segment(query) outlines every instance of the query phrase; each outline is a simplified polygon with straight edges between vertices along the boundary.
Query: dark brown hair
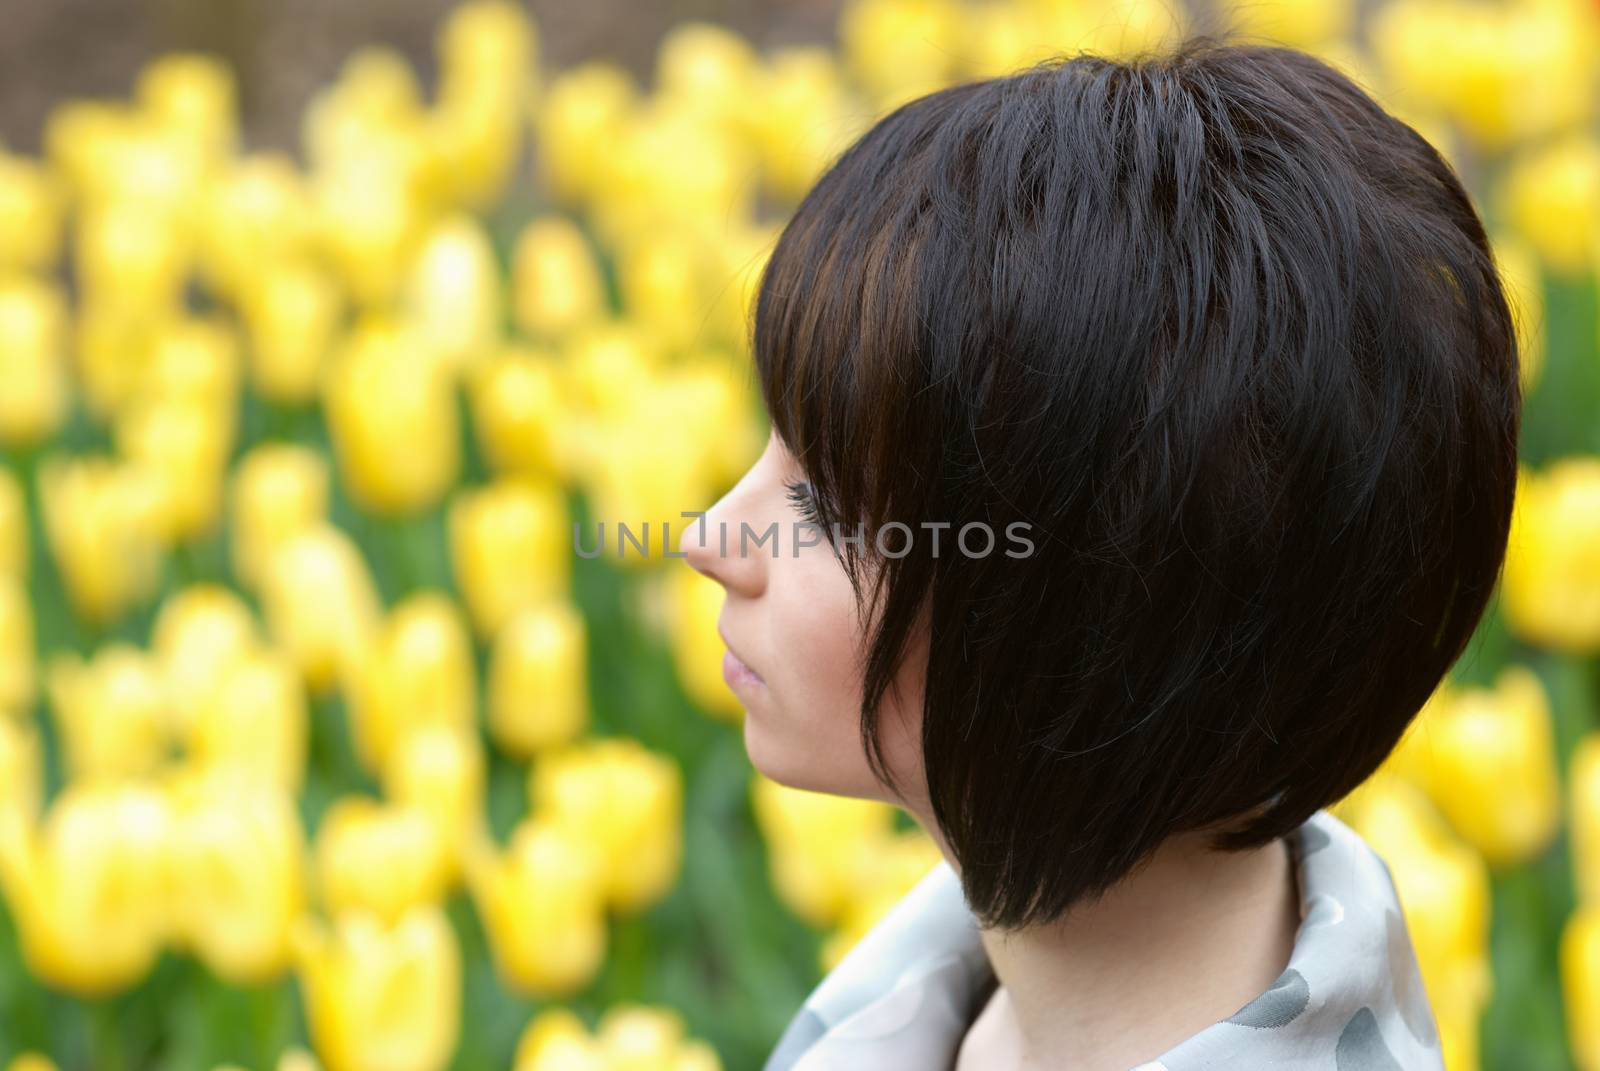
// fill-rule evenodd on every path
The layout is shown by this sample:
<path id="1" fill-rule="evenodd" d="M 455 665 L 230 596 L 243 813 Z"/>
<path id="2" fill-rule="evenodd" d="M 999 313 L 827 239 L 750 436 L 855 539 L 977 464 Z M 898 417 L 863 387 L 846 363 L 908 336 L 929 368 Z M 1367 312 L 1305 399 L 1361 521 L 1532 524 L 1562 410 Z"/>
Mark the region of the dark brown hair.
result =
<path id="1" fill-rule="evenodd" d="M 897 107 L 843 153 L 805 198 L 780 236 L 758 286 L 753 348 L 772 426 L 805 471 L 822 522 L 866 529 L 866 545 L 840 549 L 870 629 L 860 730 L 876 776 L 893 786 L 876 737 L 876 712 L 920 614 L 932 622 L 921 742 L 934 815 L 959 861 L 968 904 L 987 926 L 1049 920 L 1124 876 L 1170 834 L 1232 823 L 1214 842 L 1223 849 L 1264 845 L 1346 794 L 1374 771 L 1468 642 L 1498 579 L 1513 505 L 1521 403 L 1513 322 L 1483 227 L 1457 175 L 1433 147 L 1332 66 L 1298 50 L 1200 36 L 1122 61 L 1080 52 L 1011 75 L 952 86 Z M 891 521 L 1030 525 L 1031 556 L 938 554 L 920 537 L 901 558 L 872 554 L 872 534 Z"/>

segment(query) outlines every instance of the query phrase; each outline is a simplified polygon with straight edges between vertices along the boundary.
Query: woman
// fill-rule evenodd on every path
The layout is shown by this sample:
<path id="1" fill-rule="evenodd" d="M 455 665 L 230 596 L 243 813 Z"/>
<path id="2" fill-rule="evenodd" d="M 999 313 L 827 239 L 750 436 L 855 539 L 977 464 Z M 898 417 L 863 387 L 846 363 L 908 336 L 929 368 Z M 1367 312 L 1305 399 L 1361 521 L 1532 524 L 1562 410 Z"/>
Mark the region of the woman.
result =
<path id="1" fill-rule="evenodd" d="M 1300 51 L 1194 37 L 1169 52 L 1122 62 L 1084 54 L 926 95 L 885 116 L 822 176 L 782 233 L 759 284 L 753 348 L 773 431 L 764 454 L 683 540 L 689 561 L 727 589 L 720 625 L 753 765 L 784 785 L 895 802 L 926 828 L 945 858 L 816 988 L 773 1052 L 767 1070 L 1440 1068 L 1438 1036 L 1391 880 L 1375 853 L 1325 810 L 1372 774 L 1466 645 L 1498 579 L 1513 505 L 1520 409 L 1514 327 L 1481 222 L 1447 162 L 1343 75 Z"/>

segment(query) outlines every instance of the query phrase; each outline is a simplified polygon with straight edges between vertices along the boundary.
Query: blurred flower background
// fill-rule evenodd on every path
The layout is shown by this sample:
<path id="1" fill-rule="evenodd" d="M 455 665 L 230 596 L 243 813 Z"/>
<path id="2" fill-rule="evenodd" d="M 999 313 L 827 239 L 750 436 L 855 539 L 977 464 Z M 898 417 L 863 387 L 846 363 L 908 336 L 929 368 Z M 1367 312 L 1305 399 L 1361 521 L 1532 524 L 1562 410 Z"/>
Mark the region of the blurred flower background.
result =
<path id="1" fill-rule="evenodd" d="M 73 4 L 10 6 L 0 103 L 0 474 L 0 1062 L 19 1069 L 681 1071 L 756 1068 L 815 981 L 939 856 L 906 816 L 884 805 L 795 792 L 754 774 L 720 670 L 719 587 L 663 554 L 662 525 L 715 500 L 756 456 L 766 435 L 746 340 L 751 287 L 787 214 L 837 151 L 901 100 L 1078 48 L 1117 54 L 1164 43 L 1210 19 L 1316 52 L 1348 71 L 1447 154 L 1477 195 L 1525 336 L 1525 464 L 1503 587 L 1478 637 L 1385 768 L 1337 809 L 1384 854 L 1399 887 L 1453 1070 L 1600 1068 L 1600 6 L 1595 0 L 1270 0 L 1186 7 L 1135 0 L 865 0 L 678 5 L 186 3 Z M 647 553 L 575 555 L 568 533 L 623 521 L 652 533 Z"/>

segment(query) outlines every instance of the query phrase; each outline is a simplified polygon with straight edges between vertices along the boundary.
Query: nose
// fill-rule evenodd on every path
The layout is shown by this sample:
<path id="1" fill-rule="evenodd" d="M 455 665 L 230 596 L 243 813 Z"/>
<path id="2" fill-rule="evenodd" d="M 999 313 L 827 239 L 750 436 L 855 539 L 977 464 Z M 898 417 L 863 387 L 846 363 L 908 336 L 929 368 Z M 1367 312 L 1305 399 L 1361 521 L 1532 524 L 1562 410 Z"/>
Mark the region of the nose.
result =
<path id="1" fill-rule="evenodd" d="M 698 517 L 691 516 L 681 519 L 684 526 L 678 549 L 690 566 L 719 583 L 730 592 L 749 597 L 759 596 L 764 588 L 765 572 L 760 554 L 751 551 L 749 542 L 741 538 L 741 526 L 746 523 L 759 534 L 760 528 L 742 508 L 741 483 Z"/>

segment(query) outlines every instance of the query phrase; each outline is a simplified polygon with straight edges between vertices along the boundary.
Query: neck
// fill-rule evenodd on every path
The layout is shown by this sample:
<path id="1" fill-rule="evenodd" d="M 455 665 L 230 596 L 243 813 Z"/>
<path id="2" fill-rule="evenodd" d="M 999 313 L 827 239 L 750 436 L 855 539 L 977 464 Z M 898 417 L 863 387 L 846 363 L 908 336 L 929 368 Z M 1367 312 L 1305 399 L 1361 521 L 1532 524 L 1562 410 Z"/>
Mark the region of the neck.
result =
<path id="1" fill-rule="evenodd" d="M 963 1042 L 959 1066 L 1044 1071 L 1070 1066 L 1081 1071 L 1119 1071 L 1152 1060 L 1177 1043 L 1233 1013 L 1269 987 L 1286 967 L 1300 920 L 1298 888 L 1285 841 L 1279 840 L 1259 849 L 1236 853 L 1210 851 L 1199 833 L 1171 837 L 1146 864 L 1094 902 L 1077 906 L 1056 922 L 1007 931 L 984 929 L 980 935 L 999 984 Z M 954 869 L 960 868 L 930 822 L 923 822 Z"/>

